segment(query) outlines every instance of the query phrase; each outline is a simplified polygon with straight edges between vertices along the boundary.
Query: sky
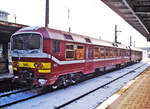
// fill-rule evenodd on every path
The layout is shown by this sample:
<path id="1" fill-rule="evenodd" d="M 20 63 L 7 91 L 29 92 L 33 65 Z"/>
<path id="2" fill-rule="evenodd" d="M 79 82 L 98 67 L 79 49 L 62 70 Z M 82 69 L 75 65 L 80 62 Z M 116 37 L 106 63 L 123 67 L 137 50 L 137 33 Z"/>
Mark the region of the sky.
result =
<path id="1" fill-rule="evenodd" d="M 134 40 L 135 42 L 135 46 L 138 47 L 143 47 L 150 46 L 150 43 L 146 41 L 146 39 L 138 32 L 127 23 L 119 16 L 108 7 L 100 0 L 49 0 L 50 4 L 49 15 L 49 27 L 51 28 L 68 31 L 68 27 L 70 26 L 71 28 L 71 32 L 80 34 L 85 35 L 96 38 L 100 38 L 103 40 L 105 40 L 113 42 L 114 40 L 114 31 L 115 25 L 117 25 L 120 32 L 118 32 L 118 42 L 120 42 L 124 44 L 129 45 L 130 36 L 132 36 L 132 45 L 134 45 Z M 11 22 L 15 22 L 14 16 L 16 15 L 16 21 L 17 23 L 31 26 L 44 26 L 45 24 L 45 1 L 47 0 L 0 0 L 0 10 L 2 10 L 10 13 L 9 17 L 9 21 Z M 69 18 L 68 20 L 68 7 L 70 11 Z"/>

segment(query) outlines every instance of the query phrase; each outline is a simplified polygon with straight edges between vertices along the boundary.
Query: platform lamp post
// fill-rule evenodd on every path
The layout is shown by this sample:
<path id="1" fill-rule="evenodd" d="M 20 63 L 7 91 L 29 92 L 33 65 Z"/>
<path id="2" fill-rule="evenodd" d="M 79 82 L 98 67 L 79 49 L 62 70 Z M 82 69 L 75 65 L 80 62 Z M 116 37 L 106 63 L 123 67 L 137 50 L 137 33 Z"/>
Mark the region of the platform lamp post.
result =
<path id="1" fill-rule="evenodd" d="M 46 0 L 46 5 L 45 18 L 45 27 L 48 27 L 49 21 L 49 0 Z"/>
<path id="2" fill-rule="evenodd" d="M 117 43 L 117 34 L 118 32 L 122 32 L 123 31 L 117 30 L 117 25 L 115 25 L 115 43 Z"/>

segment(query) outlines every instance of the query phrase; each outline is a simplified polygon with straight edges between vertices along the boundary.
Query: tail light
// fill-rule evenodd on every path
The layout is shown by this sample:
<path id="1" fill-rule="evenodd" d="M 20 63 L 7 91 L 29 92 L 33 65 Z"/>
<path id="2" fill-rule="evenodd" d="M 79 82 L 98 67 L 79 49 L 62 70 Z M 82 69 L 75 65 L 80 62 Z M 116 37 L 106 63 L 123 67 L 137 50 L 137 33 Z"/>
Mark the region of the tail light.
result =
<path id="1" fill-rule="evenodd" d="M 42 68 L 44 66 L 41 64 L 39 64 L 39 68 Z"/>

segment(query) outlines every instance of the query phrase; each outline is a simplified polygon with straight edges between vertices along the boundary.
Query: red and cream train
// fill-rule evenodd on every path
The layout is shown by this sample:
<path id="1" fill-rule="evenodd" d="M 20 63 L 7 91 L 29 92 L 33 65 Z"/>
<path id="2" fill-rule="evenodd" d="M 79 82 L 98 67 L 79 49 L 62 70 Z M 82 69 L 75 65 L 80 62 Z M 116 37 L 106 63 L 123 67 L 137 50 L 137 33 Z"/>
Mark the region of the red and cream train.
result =
<path id="1" fill-rule="evenodd" d="M 77 34 L 62 31 L 48 28 L 40 27 L 27 27 L 21 29 L 12 35 L 11 40 L 11 48 L 12 62 L 14 74 L 14 81 L 24 83 L 30 83 L 34 85 L 41 86 L 59 86 L 74 83 L 80 79 L 84 75 L 100 70 L 106 70 L 112 67 L 120 67 L 132 63 L 137 62 L 142 60 L 142 51 L 135 48 L 131 48 L 122 44 L 114 43 L 93 38 Z"/>

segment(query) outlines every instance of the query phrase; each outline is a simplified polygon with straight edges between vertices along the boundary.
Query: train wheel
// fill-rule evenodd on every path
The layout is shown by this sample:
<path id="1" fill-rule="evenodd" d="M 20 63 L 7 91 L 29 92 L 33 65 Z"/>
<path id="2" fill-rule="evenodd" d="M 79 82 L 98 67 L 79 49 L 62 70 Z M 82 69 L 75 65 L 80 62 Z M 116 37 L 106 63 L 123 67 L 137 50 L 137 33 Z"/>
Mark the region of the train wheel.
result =
<path id="1" fill-rule="evenodd" d="M 80 82 L 83 77 L 83 74 L 80 72 L 76 73 L 74 73 L 65 75 L 61 75 L 55 83 L 55 84 L 52 85 L 53 90 L 54 89 L 62 87 L 66 87 L 72 84 L 74 84 L 78 82 Z"/>
<path id="2" fill-rule="evenodd" d="M 52 88 L 55 89 L 61 87 L 66 87 L 70 85 L 71 83 L 70 75 L 61 75 L 55 83 L 56 84 L 52 85 Z"/>
<path id="3" fill-rule="evenodd" d="M 72 74 L 71 75 L 71 80 L 73 84 L 79 82 L 83 79 L 83 74 L 80 72 Z"/>
<path id="4" fill-rule="evenodd" d="M 120 63 L 119 65 L 118 63 L 116 66 L 117 69 L 120 69 L 121 67 Z"/>
<path id="5" fill-rule="evenodd" d="M 63 86 L 66 87 L 70 85 L 71 83 L 70 75 L 64 75 L 63 77 L 62 75 L 61 81 L 62 79 Z"/>
<path id="6" fill-rule="evenodd" d="M 58 86 L 54 84 L 53 86 L 52 84 L 52 89 L 57 89 L 58 87 Z"/>

